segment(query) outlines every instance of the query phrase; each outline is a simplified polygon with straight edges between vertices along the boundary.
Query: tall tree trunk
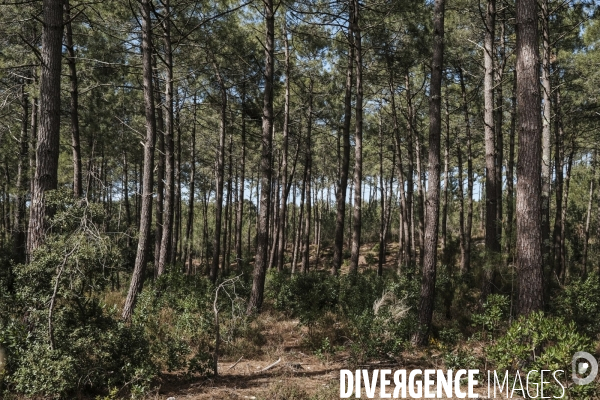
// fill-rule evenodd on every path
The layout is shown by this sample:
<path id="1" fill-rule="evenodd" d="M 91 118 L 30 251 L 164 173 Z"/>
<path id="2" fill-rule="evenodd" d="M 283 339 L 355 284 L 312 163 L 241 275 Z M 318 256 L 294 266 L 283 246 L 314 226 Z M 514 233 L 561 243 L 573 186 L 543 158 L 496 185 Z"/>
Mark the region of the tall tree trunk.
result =
<path id="1" fill-rule="evenodd" d="M 125 150 L 123 150 L 123 189 L 122 194 L 125 208 L 126 222 L 126 226 L 128 230 L 131 226 L 132 220 L 130 200 L 129 199 L 129 182 L 128 173 L 129 175 L 127 157 Z M 130 243 L 128 238 L 128 244 Z"/>
<path id="2" fill-rule="evenodd" d="M 594 185 L 596 177 L 597 150 L 594 150 L 594 155 L 591 164 L 591 173 L 590 184 L 589 197 L 586 216 L 586 220 L 584 234 L 584 244 L 582 266 L 583 264 L 583 272 L 584 276 L 587 275 L 587 265 L 588 251 L 590 231 L 591 215 L 594 193 Z"/>
<path id="3" fill-rule="evenodd" d="M 265 48 L 264 91 L 262 125 L 261 159 L 260 164 L 261 186 L 259 224 L 257 235 L 257 248 L 253 276 L 253 282 L 251 294 L 246 313 L 260 312 L 263 301 L 265 277 L 268 259 L 267 255 L 269 239 L 268 233 L 270 209 L 271 181 L 272 172 L 271 167 L 272 136 L 273 122 L 273 90 L 274 68 L 274 27 L 275 13 L 273 0 L 264 0 L 264 10 L 266 34 L 264 46 Z"/>
<path id="4" fill-rule="evenodd" d="M 302 231 L 303 226 L 304 222 L 304 210 L 305 196 L 307 181 L 306 177 L 307 175 L 307 170 L 305 165 L 301 189 L 300 192 L 299 217 L 296 232 L 292 261 L 291 272 L 293 275 L 296 271 L 296 266 L 299 254 L 303 236 Z"/>
<path id="5" fill-rule="evenodd" d="M 564 164 L 564 132 L 562 128 L 560 94 L 558 89 L 555 93 L 555 100 L 554 104 L 555 110 L 555 155 L 554 153 L 555 165 L 556 186 L 555 193 L 556 197 L 555 220 L 553 233 L 554 251 L 554 266 L 556 278 L 559 280 L 563 273 L 562 264 L 562 245 L 561 247 L 562 238 L 561 231 L 563 210 Z"/>
<path id="6" fill-rule="evenodd" d="M 356 112 L 355 134 L 354 138 L 355 142 L 355 151 L 354 184 L 355 188 L 353 214 L 353 222 L 351 256 L 349 271 L 352 274 L 358 273 L 359 263 L 359 256 L 361 241 L 362 215 L 362 172 L 363 168 L 362 157 L 363 113 L 362 59 L 361 30 L 359 25 L 360 17 L 360 4 L 358 0 L 353 0 L 353 17 L 351 23 L 353 27 L 355 51 L 356 69 L 356 99 L 355 104 Z"/>
<path id="7" fill-rule="evenodd" d="M 496 155 L 494 105 L 494 52 L 496 5 L 496 0 L 487 0 L 486 25 L 484 44 L 484 125 L 485 147 L 486 212 L 485 227 L 485 249 L 491 256 L 500 252 L 500 245 L 497 235 L 497 197 L 498 187 L 496 168 Z M 492 256 L 491 262 L 483 266 L 484 272 L 482 291 L 482 301 L 490 293 L 493 276 L 494 261 Z"/>
<path id="8" fill-rule="evenodd" d="M 519 144 L 517 170 L 517 269 L 519 285 L 518 308 L 519 314 L 526 315 L 543 307 L 542 256 L 541 197 L 541 134 L 542 127 L 540 109 L 538 37 L 538 17 L 536 0 L 516 0 L 517 46 L 516 50 L 517 58 L 516 66 L 517 74 L 517 120 Z"/>
<path id="9" fill-rule="evenodd" d="M 301 272 L 306 274 L 309 270 L 310 264 L 310 243 L 311 221 L 311 192 L 312 170 L 312 154 L 311 150 L 312 146 L 312 129 L 313 95 L 313 82 L 311 77 L 309 85 L 307 125 L 305 159 L 305 206 L 306 208 L 305 213 L 304 230 L 302 250 Z"/>
<path id="10" fill-rule="evenodd" d="M 69 68 L 70 88 L 70 113 L 72 137 L 73 173 L 73 190 L 74 196 L 78 198 L 82 196 L 82 167 L 80 141 L 79 121 L 78 114 L 78 83 L 75 54 L 71 21 L 71 10 L 68 0 L 64 0 L 64 8 L 66 24 L 66 47 L 68 55 L 67 60 Z"/>
<path id="11" fill-rule="evenodd" d="M 19 156 L 17 162 L 17 174 L 15 190 L 16 192 L 16 200 L 14 217 L 13 238 L 13 251 L 16 263 L 23 263 L 26 259 L 26 240 L 25 236 L 26 232 L 25 218 L 26 212 L 26 195 L 29 188 L 29 175 L 28 171 L 29 151 L 28 122 L 29 124 L 29 100 L 24 81 L 21 85 L 21 103 L 22 109 L 21 134 L 19 140 Z M 32 132 L 32 135 L 36 133 Z"/>
<path id="12" fill-rule="evenodd" d="M 227 203 L 227 210 L 226 214 L 227 222 L 225 240 L 224 268 L 224 272 L 228 272 L 231 264 L 232 231 L 233 212 L 232 197 L 232 178 L 233 180 L 232 171 L 233 159 L 232 155 L 233 151 L 233 137 L 231 133 L 229 136 L 229 146 L 228 153 L 229 151 L 228 170 L 227 193 L 226 205 Z"/>
<path id="13" fill-rule="evenodd" d="M 443 195 L 442 218 L 441 226 L 442 240 L 442 248 L 443 262 L 446 262 L 448 253 L 447 246 L 447 222 L 449 202 L 448 203 L 449 187 L 449 159 L 450 137 L 450 115 L 448 95 L 447 93 L 445 104 L 445 117 L 446 133 L 444 149 L 444 190 Z"/>
<path id="14" fill-rule="evenodd" d="M 496 92 L 495 126 L 496 142 L 496 187 L 497 191 L 496 196 L 497 205 L 496 210 L 496 238 L 498 242 L 498 251 L 501 252 L 502 233 L 503 225 L 503 168 L 504 152 L 503 119 L 503 106 L 504 102 L 503 93 L 503 85 L 504 69 L 506 64 L 505 47 L 506 49 L 505 28 L 505 13 L 506 7 L 502 7 L 501 15 L 502 21 L 500 25 L 500 43 L 498 47 L 498 52 L 499 58 L 495 76 Z"/>
<path id="15" fill-rule="evenodd" d="M 425 225 L 426 210 L 424 206 L 425 202 L 425 193 L 423 181 L 423 174 L 422 169 L 421 154 L 423 150 L 420 140 L 420 134 L 415 128 L 413 131 L 413 136 L 415 141 L 416 151 L 416 162 L 417 184 L 418 197 L 417 205 L 417 209 L 419 221 L 418 229 L 419 239 L 419 265 L 422 269 L 424 260 Z"/>
<path id="16" fill-rule="evenodd" d="M 463 68 L 459 67 L 459 72 L 462 100 L 462 104 L 465 126 L 465 131 L 467 142 L 467 212 L 464 228 L 464 236 L 461 248 L 461 271 L 464 273 L 470 270 L 471 250 L 471 239 L 473 215 L 473 191 L 474 181 L 472 159 L 472 143 L 470 119 L 467 95 L 464 79 Z M 464 213 L 464 205 L 463 207 L 463 215 Z"/>
<path id="17" fill-rule="evenodd" d="M 507 238 L 506 243 L 506 247 L 509 261 L 514 258 L 513 252 L 514 226 L 514 210 L 515 206 L 514 189 L 514 164 L 515 144 L 516 122 L 516 80 L 516 69 L 513 73 L 513 86 L 511 98 L 511 118 L 509 136 L 509 150 L 507 166 L 507 174 L 506 178 L 507 184 L 507 215 L 506 234 Z"/>
<path id="18" fill-rule="evenodd" d="M 43 14 L 42 45 L 41 54 L 42 58 L 40 92 L 40 127 L 37 138 L 36 159 L 36 165 L 30 210 L 28 250 L 30 257 L 35 250 L 45 242 L 46 226 L 45 217 L 52 212 L 46 207 L 45 192 L 57 188 L 60 133 L 60 98 L 61 58 L 63 27 L 63 8 L 60 1 L 50 0 L 43 0 Z"/>
<path id="19" fill-rule="evenodd" d="M 158 276 L 162 275 L 173 251 L 172 244 L 172 233 L 174 216 L 175 196 L 175 178 L 174 135 L 173 78 L 173 65 L 171 41 L 170 4 L 170 0 L 165 0 L 164 5 L 167 16 L 163 22 L 165 54 L 166 79 L 165 86 L 165 129 L 164 135 L 165 149 L 165 195 L 163 207 L 163 223 L 157 272 Z"/>
<path id="20" fill-rule="evenodd" d="M 193 106 L 193 116 L 191 134 L 191 167 L 190 180 L 188 210 L 185 241 L 186 245 L 186 252 L 184 258 L 184 264 L 186 267 L 186 274 L 192 274 L 192 246 L 194 231 L 194 206 L 195 186 L 196 164 L 196 112 L 197 110 L 196 95 L 194 95 Z"/>
<path id="21" fill-rule="evenodd" d="M 215 178 L 216 195 L 215 193 L 215 227 L 213 245 L 213 251 L 212 262 L 210 272 L 210 278 L 213 283 L 217 280 L 219 266 L 221 253 L 221 239 L 222 225 L 223 203 L 224 181 L 224 166 L 226 129 L 227 125 L 226 119 L 227 107 L 227 93 L 224 81 L 217 66 L 215 61 L 213 61 L 213 66 L 220 88 L 221 99 L 220 110 L 219 141 L 216 153 Z"/>
<path id="22" fill-rule="evenodd" d="M 157 59 L 156 53 L 153 57 L 154 79 L 154 90 L 156 113 L 158 148 L 157 154 L 158 158 L 157 172 L 156 208 L 155 234 L 154 253 L 154 271 L 156 276 L 158 272 L 158 265 L 160 257 L 160 247 L 162 240 L 164 205 L 164 184 L 165 162 L 165 124 L 162 106 L 163 103 L 160 88 L 160 82 L 158 74 Z"/>
<path id="23" fill-rule="evenodd" d="M 239 268 L 243 258 L 242 237 L 243 223 L 244 202 L 246 159 L 246 133 L 245 110 L 245 87 L 242 88 L 241 123 L 241 137 L 242 143 L 241 148 L 240 179 L 237 214 L 236 221 L 237 228 L 236 247 L 236 261 Z M 247 251 L 250 251 L 249 247 Z"/>
<path id="24" fill-rule="evenodd" d="M 128 322 L 131 318 L 138 294 L 142 288 L 144 271 L 148 254 L 152 215 L 153 178 L 154 162 L 154 148 L 156 136 L 156 129 L 152 64 L 152 48 L 151 9 L 150 0 L 142 0 L 141 4 L 142 16 L 142 43 L 143 91 L 144 97 L 146 128 L 146 138 L 144 144 L 144 158 L 142 200 L 140 218 L 140 224 L 138 244 L 135 262 L 128 293 L 123 309 L 122 318 Z"/>
<path id="25" fill-rule="evenodd" d="M 543 0 L 540 2 L 542 15 L 542 66 L 541 70 L 542 90 L 541 92 L 543 105 L 542 134 L 542 145 L 541 172 L 542 176 L 541 191 L 542 244 L 542 249 L 544 256 L 544 260 L 549 260 L 550 246 L 550 213 L 551 147 L 551 92 L 551 83 L 550 78 L 551 70 L 551 49 L 549 29 L 549 19 L 548 0 Z"/>
<path id="26" fill-rule="evenodd" d="M 336 222 L 334 247 L 331 273 L 336 275 L 342 264 L 343 260 L 344 224 L 345 224 L 346 212 L 347 191 L 350 159 L 350 128 L 352 108 L 352 93 L 353 71 L 354 55 L 355 51 L 354 40 L 353 25 L 349 23 L 348 30 L 348 56 L 346 74 L 345 94 L 344 101 L 344 118 L 342 130 L 342 156 L 336 190 Z M 353 21 L 353 1 L 349 1 L 350 12 L 349 19 Z"/>
<path id="27" fill-rule="evenodd" d="M 282 271 L 284 266 L 285 250 L 285 241 L 287 225 L 287 205 L 290 185 L 288 181 L 288 153 L 289 131 L 290 107 L 290 59 L 288 38 L 288 34 L 285 14 L 284 17 L 284 31 L 285 69 L 285 99 L 284 112 L 283 135 L 281 172 L 282 178 L 282 190 L 278 232 L 279 233 L 278 244 L 277 267 L 278 271 Z"/>
<path id="28" fill-rule="evenodd" d="M 566 223 L 568 206 L 570 183 L 573 162 L 574 158 L 575 146 L 574 140 L 572 140 L 571 149 L 567 161 L 566 171 L 565 173 L 561 215 L 560 224 L 560 249 L 561 259 L 560 259 L 562 275 L 560 277 L 563 283 L 568 282 L 570 275 L 570 264 L 567 263 L 567 255 L 565 243 L 566 243 Z"/>
<path id="29" fill-rule="evenodd" d="M 383 134 L 381 108 L 379 111 L 379 122 L 378 126 L 379 134 L 379 175 L 380 197 L 380 215 L 379 238 L 378 264 L 377 271 L 378 276 L 383 276 L 383 265 L 385 262 L 385 235 L 386 213 L 386 206 L 385 201 L 386 195 L 384 185 L 383 160 Z"/>
<path id="30" fill-rule="evenodd" d="M 403 264 L 410 265 L 412 261 L 412 254 L 410 236 L 410 222 L 409 224 L 410 213 L 408 206 L 407 196 L 404 189 L 404 181 L 405 183 L 403 168 L 402 150 L 401 146 L 400 129 L 397 112 L 395 98 L 395 85 L 393 81 L 393 71 L 390 67 L 390 90 L 391 108 L 393 120 L 394 134 L 394 140 L 395 160 L 397 160 L 398 178 L 398 186 L 400 194 L 400 210 L 399 214 L 401 223 L 399 225 L 399 254 L 397 266 L 400 273 Z"/>
<path id="31" fill-rule="evenodd" d="M 440 142 L 442 121 L 441 120 L 441 89 L 443 68 L 445 0 L 436 0 L 434 5 L 433 24 L 433 50 L 431 68 L 429 115 L 430 122 L 429 137 L 429 168 L 428 173 L 429 177 L 427 217 L 425 229 L 424 257 L 419 308 L 419 327 L 412 340 L 416 344 L 422 344 L 426 342 L 428 333 L 432 320 L 435 292 L 438 234 L 439 222 L 440 200 Z"/>

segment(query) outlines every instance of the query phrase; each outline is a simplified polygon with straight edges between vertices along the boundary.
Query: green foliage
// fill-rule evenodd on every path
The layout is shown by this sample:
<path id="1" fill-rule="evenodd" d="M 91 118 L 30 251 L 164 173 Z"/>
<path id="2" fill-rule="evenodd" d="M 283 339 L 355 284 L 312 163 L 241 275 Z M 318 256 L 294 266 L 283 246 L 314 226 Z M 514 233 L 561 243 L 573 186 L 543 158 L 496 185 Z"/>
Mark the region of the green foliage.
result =
<path id="1" fill-rule="evenodd" d="M 564 318 L 545 315 L 543 312 L 535 312 L 528 316 L 519 318 L 507 331 L 505 335 L 501 336 L 487 351 L 488 358 L 493 361 L 497 370 L 507 370 L 511 373 L 518 371 L 543 370 L 564 370 L 569 377 L 571 372 L 571 361 L 574 354 L 579 351 L 593 352 L 593 343 L 587 336 L 578 332 L 576 325 L 573 321 L 567 322 Z M 579 398 L 597 390 L 594 384 L 582 386 L 574 386 L 569 389 L 571 395 Z M 560 387 L 555 384 L 548 387 L 548 392 L 556 395 L 561 393 Z"/>
<path id="2" fill-rule="evenodd" d="M 565 317 L 566 319 L 574 321 L 577 326 L 579 331 L 583 331 L 588 335 L 594 337 L 600 333 L 600 300 L 596 294 L 600 292 L 600 278 L 594 273 L 584 279 L 580 278 L 576 278 L 567 285 L 554 297 L 551 306 L 555 314 Z"/>
<path id="3" fill-rule="evenodd" d="M 170 371 L 182 370 L 189 373 L 209 374 L 213 371 L 210 356 L 214 342 L 214 329 L 212 309 L 212 285 L 206 278 L 199 276 L 190 277 L 176 271 L 168 271 L 159 278 L 146 286 L 140 295 L 133 317 L 133 324 L 139 326 L 144 332 L 144 336 L 148 338 L 153 361 L 160 369 Z"/>
<path id="4" fill-rule="evenodd" d="M 480 327 L 485 331 L 493 335 L 500 330 L 502 322 L 506 321 L 510 310 L 510 300 L 509 296 L 497 294 L 490 294 L 483 305 L 483 314 L 476 314 L 472 315 L 472 319 L 474 327 Z"/>
<path id="5" fill-rule="evenodd" d="M 385 281 L 371 272 L 353 275 L 332 276 L 318 272 L 310 272 L 306 274 L 299 274 L 289 277 L 281 273 L 269 272 L 267 284 L 267 296 L 273 298 L 275 307 L 280 310 L 288 312 L 290 316 L 299 318 L 300 322 L 308 326 L 311 333 L 319 326 L 343 326 L 344 333 L 336 339 L 343 337 L 351 340 L 350 346 L 353 358 L 357 362 L 373 357 L 399 352 L 407 345 L 411 331 L 415 325 L 414 310 L 405 305 L 417 297 L 417 286 L 410 280 L 390 281 L 386 287 Z M 321 355 L 331 351 L 338 342 L 333 337 L 325 336 L 313 342 L 315 350 Z"/>
<path id="6" fill-rule="evenodd" d="M 60 191 L 48 192 L 48 204 L 56 210 L 50 223 L 54 233 L 48 236 L 44 245 L 38 249 L 30 263 L 15 267 L 14 294 L 0 298 L 0 308 L 8 312 L 0 314 L 0 345 L 6 349 L 7 364 L 6 389 L 30 395 L 44 395 L 58 398 L 88 388 L 103 388 L 128 384 L 130 389 L 145 390 L 157 371 L 149 356 L 150 350 L 148 341 L 139 327 L 122 323 L 116 314 L 116 310 L 102 303 L 99 296 L 106 288 L 120 268 L 121 250 L 103 231 L 101 223 L 105 211 L 99 205 L 75 201 L 69 194 Z"/>

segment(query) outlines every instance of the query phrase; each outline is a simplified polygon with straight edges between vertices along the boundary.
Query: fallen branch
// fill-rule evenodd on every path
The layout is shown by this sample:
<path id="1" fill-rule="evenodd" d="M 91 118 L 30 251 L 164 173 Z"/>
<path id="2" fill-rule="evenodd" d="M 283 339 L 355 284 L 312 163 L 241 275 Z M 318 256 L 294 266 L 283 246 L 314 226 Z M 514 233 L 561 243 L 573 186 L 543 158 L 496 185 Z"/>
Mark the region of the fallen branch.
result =
<path id="1" fill-rule="evenodd" d="M 243 356 L 239 358 L 233 365 L 229 367 L 226 371 L 228 371 L 232 369 L 242 360 Z"/>
<path id="2" fill-rule="evenodd" d="M 259 372 L 263 372 L 268 370 L 272 368 L 281 362 L 281 356 L 278 360 L 264 368 Z"/>

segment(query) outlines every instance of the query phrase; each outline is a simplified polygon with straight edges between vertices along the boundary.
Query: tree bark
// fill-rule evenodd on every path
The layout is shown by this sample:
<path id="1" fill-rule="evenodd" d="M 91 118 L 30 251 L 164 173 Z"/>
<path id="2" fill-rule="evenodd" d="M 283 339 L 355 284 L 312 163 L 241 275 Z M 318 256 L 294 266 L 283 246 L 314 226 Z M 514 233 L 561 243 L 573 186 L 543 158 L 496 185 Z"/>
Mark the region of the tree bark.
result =
<path id="1" fill-rule="evenodd" d="M 248 314 L 260 312 L 263 301 L 265 277 L 268 258 L 268 232 L 270 211 L 271 179 L 272 174 L 271 165 L 273 116 L 273 91 L 274 69 L 274 27 L 275 13 L 273 0 L 264 0 L 264 10 L 266 34 L 264 46 L 265 50 L 264 91 L 262 125 L 261 158 L 260 164 L 261 180 L 260 210 L 257 237 L 257 248 L 253 276 L 253 282 L 251 294 L 247 309 Z"/>
<path id="2" fill-rule="evenodd" d="M 221 239 L 222 225 L 223 203 L 224 181 L 224 165 L 226 128 L 227 124 L 226 120 L 227 106 L 227 91 L 225 87 L 225 83 L 220 73 L 219 68 L 213 59 L 213 67 L 219 84 L 221 97 L 220 112 L 219 140 L 216 152 L 215 173 L 215 185 L 216 189 L 215 198 L 215 227 L 213 245 L 213 254 L 210 272 L 210 279 L 214 284 L 217 279 L 221 253 Z"/>
<path id="3" fill-rule="evenodd" d="M 350 128 L 352 108 L 351 102 L 352 98 L 353 67 L 355 50 L 354 41 L 353 25 L 349 24 L 348 29 L 348 52 L 344 104 L 344 117 L 342 131 L 342 157 L 336 189 L 336 219 L 335 238 L 331 273 L 336 275 L 342 264 L 343 260 L 344 229 L 346 214 L 346 206 L 350 156 Z M 353 21 L 353 1 L 349 1 L 350 12 L 349 19 Z"/>
<path id="4" fill-rule="evenodd" d="M 516 0 L 517 46 L 516 50 L 517 60 L 516 64 L 517 76 L 517 119 L 519 146 L 517 168 L 517 202 L 516 206 L 517 222 L 517 270 L 519 285 L 518 308 L 519 314 L 525 315 L 543 308 L 543 296 L 541 204 L 541 131 L 542 127 L 540 109 L 538 37 L 537 0 Z"/>
<path id="5" fill-rule="evenodd" d="M 237 228 L 236 247 L 236 261 L 239 268 L 243 258 L 242 238 L 244 203 L 244 199 L 246 160 L 246 143 L 245 100 L 245 89 L 243 86 L 242 90 L 241 119 L 242 117 L 241 126 L 241 137 L 242 143 L 241 148 L 240 179 L 237 214 L 236 221 Z M 251 250 L 248 246 L 248 252 Z"/>
<path id="6" fill-rule="evenodd" d="M 506 234 L 507 238 L 506 243 L 506 247 L 509 261 L 514 258 L 513 252 L 514 230 L 514 210 L 515 206 L 514 189 L 514 164 L 515 144 L 516 122 L 516 115 L 517 111 L 516 106 L 516 80 L 516 69 L 513 73 L 513 86 L 511 100 L 511 118 L 509 136 L 509 149 L 507 167 L 507 174 L 506 178 L 507 182 L 507 215 Z"/>
<path id="7" fill-rule="evenodd" d="M 131 319 L 137 298 L 142 286 L 144 271 L 148 254 L 152 214 L 153 176 L 154 164 L 154 148 L 156 136 L 156 129 L 152 64 L 152 48 L 151 9 L 150 0 L 142 0 L 141 4 L 142 18 L 142 43 L 143 91 L 144 97 L 146 128 L 146 136 L 144 144 L 144 159 L 142 200 L 140 216 L 140 226 L 137 252 L 129 290 L 123 309 L 122 318 L 127 321 Z"/>
<path id="8" fill-rule="evenodd" d="M 428 203 L 424 249 L 424 257 L 419 308 L 419 327 L 412 340 L 416 344 L 424 344 L 427 340 L 428 332 L 431 325 L 435 295 L 437 253 L 440 203 L 440 158 L 441 116 L 441 89 L 443 68 L 445 0 L 436 0 L 434 4 L 433 25 L 433 52 L 431 66 L 429 117 L 430 121 L 429 134 L 429 183 L 427 199 Z"/>
<path id="9" fill-rule="evenodd" d="M 485 228 L 485 249 L 491 256 L 500 252 L 500 245 L 497 235 L 497 197 L 498 187 L 496 168 L 496 155 L 494 105 L 494 52 L 496 5 L 495 0 L 488 0 L 485 24 L 484 55 L 484 126 L 485 148 L 486 211 Z M 490 292 L 493 276 L 494 261 L 483 266 L 484 272 L 482 291 L 483 302 Z"/>
<path id="10" fill-rule="evenodd" d="M 587 207 L 586 220 L 584 234 L 584 244 L 582 266 L 583 264 L 583 273 L 585 277 L 587 274 L 587 265 L 588 251 L 590 231 L 591 215 L 594 193 L 594 186 L 596 175 L 597 150 L 595 149 L 593 159 L 591 163 L 591 173 L 589 195 L 588 203 Z"/>
<path id="11" fill-rule="evenodd" d="M 464 223 L 464 236 L 461 245 L 461 270 L 463 273 L 468 272 L 470 268 L 471 250 L 471 239 L 473 215 L 473 189 L 474 183 L 472 159 L 472 143 L 470 119 L 466 89 L 464 79 L 463 68 L 459 67 L 459 74 L 462 98 L 462 103 L 465 125 L 465 131 L 467 142 L 467 211 L 466 219 Z M 464 204 L 462 211 L 464 215 Z M 462 177 L 461 179 L 461 188 L 462 186 Z"/>
<path id="12" fill-rule="evenodd" d="M 542 249 L 544 256 L 544 260 L 548 260 L 550 249 L 550 211 L 551 149 L 551 94 L 551 83 L 550 78 L 551 70 L 551 48 L 549 32 L 549 19 L 548 0 L 542 0 L 540 3 L 541 7 L 542 35 L 542 66 L 541 71 L 543 112 L 542 127 L 542 145 L 541 172 L 542 176 L 541 191 L 542 244 Z"/>
<path id="13" fill-rule="evenodd" d="M 290 60 L 288 34 L 285 16 L 284 17 L 284 39 L 285 61 L 285 99 L 284 112 L 283 135 L 281 172 L 282 178 L 282 188 L 281 201 L 278 231 L 278 244 L 277 267 L 278 271 L 283 271 L 285 254 L 285 241 L 287 226 L 287 205 L 290 187 L 288 180 L 288 154 L 290 107 Z"/>
<path id="14" fill-rule="evenodd" d="M 312 131 L 313 85 L 312 77 L 310 78 L 308 100 L 307 131 L 305 141 L 306 145 L 305 154 L 305 206 L 306 208 L 305 213 L 304 230 L 302 252 L 301 273 L 306 273 L 309 271 L 310 263 L 310 243 L 311 221 L 311 203 L 312 159 L 312 153 L 311 149 L 312 145 Z"/>
<path id="15" fill-rule="evenodd" d="M 30 210 L 28 252 L 30 256 L 44 243 L 47 225 L 45 219 L 53 212 L 46 207 L 45 192 L 57 188 L 60 135 L 60 103 L 61 59 L 63 28 L 63 8 L 61 2 L 56 0 L 43 0 L 43 13 L 42 46 L 41 53 L 42 59 L 40 89 L 40 128 L 37 136 L 36 165 Z"/>
<path id="16" fill-rule="evenodd" d="M 13 232 L 13 251 L 16 263 L 22 263 L 26 261 L 26 227 L 25 223 L 26 207 L 26 195 L 29 188 L 29 175 L 28 171 L 29 151 L 29 142 L 28 125 L 30 116 L 29 113 L 29 98 L 26 89 L 25 81 L 21 85 L 21 103 L 22 109 L 21 134 L 19 140 L 19 156 L 17 162 L 17 173 L 15 190 L 16 192 L 16 200 L 13 223 L 14 223 Z"/>
<path id="17" fill-rule="evenodd" d="M 174 134 L 173 79 L 173 65 L 171 41 L 170 0 L 165 0 L 164 3 L 166 16 L 163 23 L 165 54 L 166 80 L 165 85 L 165 129 L 164 135 L 165 149 L 165 195 L 163 207 L 163 220 L 162 233 L 157 271 L 158 276 L 162 275 L 173 251 L 172 231 L 173 227 L 175 199 L 175 181 Z"/>
<path id="18" fill-rule="evenodd" d="M 73 190 L 74 196 L 78 198 L 82 196 L 82 167 L 80 141 L 80 136 L 78 112 L 78 83 L 75 53 L 71 20 L 71 10 L 68 0 L 64 0 L 64 8 L 66 24 L 66 47 L 68 55 L 67 60 L 69 69 L 70 87 L 70 113 L 72 137 L 73 173 Z"/>
<path id="19" fill-rule="evenodd" d="M 361 30 L 359 25 L 360 17 L 360 4 L 358 0 L 353 0 L 353 17 L 351 23 L 353 26 L 352 30 L 354 35 L 355 54 L 356 66 L 356 90 L 355 111 L 356 115 L 355 132 L 355 154 L 354 181 L 355 191 L 354 196 L 352 242 L 349 272 L 352 274 L 358 273 L 360 248 L 361 242 L 362 214 L 362 175 L 363 171 L 362 154 L 363 114 L 362 57 Z"/>
<path id="20" fill-rule="evenodd" d="M 191 166 L 190 179 L 189 194 L 188 211 L 185 242 L 186 242 L 186 252 L 184 258 L 184 264 L 186 267 L 186 272 L 188 275 L 192 273 L 192 245 L 194 233 L 194 206 L 195 186 L 196 164 L 196 120 L 197 102 L 196 95 L 194 95 L 193 106 L 193 116 L 191 132 Z"/>

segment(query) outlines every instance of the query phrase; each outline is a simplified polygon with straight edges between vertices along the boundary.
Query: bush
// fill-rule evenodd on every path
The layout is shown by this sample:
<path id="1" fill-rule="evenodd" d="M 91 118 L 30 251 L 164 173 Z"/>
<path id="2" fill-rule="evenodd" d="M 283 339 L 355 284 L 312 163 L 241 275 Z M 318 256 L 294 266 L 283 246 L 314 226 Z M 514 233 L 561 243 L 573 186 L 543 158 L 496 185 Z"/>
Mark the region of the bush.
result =
<path id="1" fill-rule="evenodd" d="M 5 382 L 7 391 L 15 391 L 28 395 L 61 398 L 86 389 L 97 389 L 115 385 L 128 385 L 131 390 L 142 391 L 157 372 L 149 356 L 149 343 L 138 327 L 126 325 L 120 321 L 115 309 L 108 309 L 98 299 L 110 282 L 114 271 L 121 268 L 122 250 L 102 230 L 104 214 L 102 205 L 76 201 L 62 191 L 52 191 L 47 196 L 48 204 L 57 210 L 51 222 L 53 232 L 33 256 L 33 261 L 15 268 L 13 293 L 0 297 L 0 346 L 5 348 L 7 361 Z"/>
<path id="2" fill-rule="evenodd" d="M 317 272 L 295 275 L 289 278 L 283 273 L 271 272 L 268 277 L 267 296 L 273 298 L 275 308 L 286 312 L 291 316 L 299 318 L 300 322 L 309 327 L 309 344 L 317 350 L 321 349 L 323 341 L 327 340 L 330 346 L 342 344 L 341 339 L 349 340 L 353 359 L 357 362 L 361 362 L 368 358 L 399 352 L 406 345 L 416 320 L 413 310 L 405 305 L 413 303 L 417 297 L 418 288 L 413 281 L 404 279 L 397 282 L 391 280 L 386 288 L 386 282 L 372 272 L 366 271 L 362 274 L 334 276 Z M 343 327 L 345 332 L 337 334 L 331 331 L 332 326 Z M 329 333 L 321 335 L 315 333 L 320 328 Z"/>
<path id="3" fill-rule="evenodd" d="M 489 348 L 487 352 L 488 357 L 494 362 L 497 370 L 513 372 L 519 371 L 539 370 L 564 370 L 570 377 L 572 356 L 579 351 L 593 352 L 592 341 L 585 335 L 578 332 L 574 321 L 567 322 L 564 318 L 548 316 L 541 312 L 537 312 L 525 317 L 519 318 L 498 341 Z M 596 388 L 593 384 L 584 386 L 573 386 L 567 390 L 576 398 L 582 398 L 595 393 Z M 548 387 L 548 395 L 557 395 L 561 393 L 560 387 L 555 384 Z"/>
<path id="4" fill-rule="evenodd" d="M 596 294 L 600 292 L 600 277 L 596 274 L 591 274 L 586 279 L 576 278 L 562 289 L 555 298 L 551 305 L 554 313 L 574 322 L 580 330 L 595 338 L 600 332 L 600 300 Z"/>

